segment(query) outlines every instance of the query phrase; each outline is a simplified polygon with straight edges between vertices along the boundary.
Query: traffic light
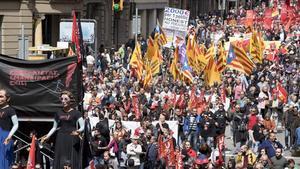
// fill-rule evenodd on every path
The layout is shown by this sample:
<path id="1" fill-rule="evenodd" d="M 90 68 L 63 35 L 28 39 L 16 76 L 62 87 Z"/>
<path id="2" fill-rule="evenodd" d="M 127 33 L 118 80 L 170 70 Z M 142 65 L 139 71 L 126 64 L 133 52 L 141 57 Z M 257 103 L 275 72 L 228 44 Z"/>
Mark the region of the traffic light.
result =
<path id="1" fill-rule="evenodd" d="M 123 10 L 123 6 L 124 0 L 113 0 L 112 5 L 112 10 L 115 12 L 119 12 Z"/>

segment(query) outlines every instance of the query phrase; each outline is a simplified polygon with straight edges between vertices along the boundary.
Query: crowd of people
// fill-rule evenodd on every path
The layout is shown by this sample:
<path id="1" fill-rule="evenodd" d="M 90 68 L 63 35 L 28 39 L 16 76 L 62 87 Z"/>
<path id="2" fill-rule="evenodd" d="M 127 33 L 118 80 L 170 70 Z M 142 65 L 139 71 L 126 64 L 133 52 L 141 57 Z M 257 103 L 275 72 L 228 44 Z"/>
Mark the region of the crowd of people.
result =
<path id="1" fill-rule="evenodd" d="M 287 30 L 278 22 L 274 22 L 272 29 L 267 30 L 260 23 L 253 26 L 262 32 L 262 36 L 265 41 L 280 41 L 280 48 L 272 47 L 264 52 L 264 59 L 262 64 L 256 64 L 256 68 L 250 76 L 246 76 L 241 73 L 227 69 L 222 73 L 222 85 L 206 86 L 202 76 L 194 75 L 194 83 L 190 84 L 182 81 L 174 80 L 169 70 L 174 51 L 173 49 L 163 49 L 163 62 L 160 73 L 156 76 L 148 87 L 143 87 L 132 74 L 129 63 L 135 45 L 130 41 L 114 51 L 100 48 L 100 54 L 96 56 L 89 55 L 86 59 L 95 69 L 86 69 L 84 83 L 86 90 L 84 102 L 86 117 L 99 117 L 100 122 L 96 125 L 92 143 L 96 166 L 108 165 L 114 168 L 130 166 L 134 168 L 159 168 L 165 166 L 172 168 L 181 161 L 183 168 L 216 168 L 222 166 L 229 168 L 296 168 L 295 160 L 284 158 L 283 152 L 288 150 L 297 155 L 299 143 L 299 91 L 299 36 L 300 30 L 298 21 Z M 194 28 L 199 44 L 205 44 L 206 48 L 220 40 L 229 41 L 230 37 L 244 37 L 247 32 L 247 27 L 240 24 L 230 24 L 231 19 L 237 20 L 245 14 L 245 9 L 242 5 L 238 11 L 231 10 L 227 18 L 228 22 L 224 22 L 223 17 L 213 14 L 200 16 L 190 21 L 190 28 Z M 230 138 L 235 149 L 229 151 L 233 158 L 224 160 L 224 152 L 227 146 L 223 141 Z M 279 82 L 288 93 L 287 101 L 281 98 L 276 90 Z M 201 100 L 202 106 L 190 108 L 189 104 L 195 90 L 196 98 Z M 173 131 L 177 129 L 169 128 L 167 121 L 178 121 L 178 138 L 174 138 Z M 135 121 L 140 123 L 140 127 L 134 130 L 125 127 L 126 121 Z M 139 35 L 142 53 L 147 53 L 147 41 Z M 262 12 L 267 4 L 260 4 L 253 7 L 255 11 Z M 280 143 L 276 138 L 277 133 L 284 133 L 285 141 Z M 221 86 L 225 86 L 225 90 L 227 103 L 222 101 Z M 164 150 L 164 144 L 168 142 L 173 139 L 171 150 Z M 266 59 L 271 52 L 277 59 Z M 109 125 L 106 119 L 113 120 L 113 125 Z M 225 129 L 230 130 L 229 135 L 225 135 Z M 158 125 L 153 125 L 152 121 L 158 121 Z M 182 157 L 182 161 L 178 160 L 177 156 Z"/>
<path id="2" fill-rule="evenodd" d="M 291 151 L 294 156 L 300 152 L 300 65 L 300 22 L 295 23 L 285 30 L 284 25 L 274 21 L 272 29 L 265 29 L 261 24 L 255 24 L 254 28 L 260 30 L 265 41 L 273 40 L 280 41 L 280 47 L 265 50 L 263 62 L 256 65 L 251 75 L 247 76 L 242 73 L 227 68 L 222 74 L 222 83 L 210 86 L 206 85 L 202 75 L 193 74 L 194 79 L 193 84 L 178 80 L 174 80 L 169 70 L 174 52 L 173 48 L 162 48 L 163 60 L 159 73 L 153 79 L 149 86 L 145 87 L 134 75 L 129 64 L 135 45 L 134 40 L 124 44 L 117 50 L 110 50 L 101 46 L 98 54 L 89 53 L 85 58 L 86 62 L 83 72 L 84 97 L 83 101 L 84 113 L 83 118 L 75 108 L 72 94 L 64 91 L 61 95 L 63 110 L 56 114 L 53 127 L 46 136 L 42 138 L 41 142 L 46 142 L 59 126 L 60 128 L 56 138 L 54 168 L 81 168 L 80 159 L 80 133 L 84 133 L 90 153 L 82 155 L 90 158 L 91 168 L 102 169 L 110 168 L 115 169 L 124 169 L 128 168 L 139 169 L 170 168 L 216 168 L 241 169 L 248 168 L 263 169 L 267 168 L 290 169 L 297 168 L 296 162 L 292 159 L 287 159 L 284 155 L 284 151 Z M 201 16 L 190 20 L 189 28 L 195 30 L 198 44 L 204 44 L 207 49 L 214 43 L 229 41 L 230 37 L 244 37 L 247 32 L 247 27 L 241 24 L 232 22 L 238 20 L 245 15 L 245 11 L 249 6 L 242 6 L 237 10 L 230 10 L 226 18 L 213 13 Z M 7 145 L 16 129 L 16 117 L 14 112 L 8 109 L 6 90 L 0 90 L 0 110 L 11 114 L 4 119 L 1 112 L 0 120 L 2 140 Z M 264 13 L 264 7 L 271 4 L 260 3 L 250 5 L 258 13 Z M 147 52 L 147 41 L 140 34 L 138 40 L 141 45 L 142 54 Z M 278 90 L 279 84 L 286 90 L 287 94 L 286 98 L 282 98 Z M 284 133 L 285 137 L 284 143 L 275 138 L 279 133 Z M 126 127 L 126 122 L 137 122 L 135 128 Z M 175 121 L 178 127 L 174 128 L 170 127 L 169 121 Z M 13 123 L 2 125 L 7 118 L 11 118 Z M 192 100 L 197 100 L 197 106 L 191 106 Z M 233 145 L 234 149 L 228 150 L 228 142 Z M 97 123 L 92 125 L 91 120 L 97 118 Z M 4 164 L 0 163 L 5 169 L 9 162 Z M 7 102 L 1 103 L 2 96 Z M 272 59 L 267 57 L 272 53 Z M 62 112 L 69 112 L 67 116 Z M 2 130 L 7 131 L 3 135 Z M 178 133 L 175 138 L 174 132 Z M 226 154 L 225 150 L 231 152 Z"/>

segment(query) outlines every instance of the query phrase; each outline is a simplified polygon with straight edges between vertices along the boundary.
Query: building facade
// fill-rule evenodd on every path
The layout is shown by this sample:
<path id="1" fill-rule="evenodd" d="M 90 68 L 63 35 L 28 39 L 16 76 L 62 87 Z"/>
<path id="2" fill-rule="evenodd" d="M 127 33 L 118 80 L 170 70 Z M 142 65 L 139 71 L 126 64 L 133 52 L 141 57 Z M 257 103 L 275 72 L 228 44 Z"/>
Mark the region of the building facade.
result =
<path id="1" fill-rule="evenodd" d="M 97 49 L 101 44 L 108 48 L 118 48 L 121 44 L 126 43 L 129 39 L 133 39 L 136 31 L 145 38 L 151 34 L 158 21 L 162 24 L 164 11 L 166 6 L 190 10 L 193 18 L 200 14 L 206 13 L 210 11 L 218 10 L 219 4 L 222 2 L 228 3 L 232 1 L 236 2 L 236 0 L 125 0 L 124 5 L 124 9 L 121 13 L 117 14 L 112 11 L 112 0 L 0 0 L 0 53 L 17 57 L 20 46 L 20 40 L 22 32 L 22 27 L 24 27 L 24 34 L 28 41 L 28 47 L 35 46 L 42 44 L 48 44 L 54 47 L 59 40 L 59 26 L 62 19 L 71 19 L 71 15 L 72 9 L 80 13 L 82 19 L 94 19 L 97 23 L 96 35 L 97 41 Z M 36 38 L 41 36 L 40 40 Z M 138 15 L 136 16 L 136 11 Z"/>
<path id="2" fill-rule="evenodd" d="M 35 46 L 42 44 L 48 44 L 55 47 L 59 38 L 59 25 L 62 19 L 71 19 L 71 15 L 72 9 L 80 13 L 82 19 L 94 19 L 97 23 L 96 35 L 97 41 L 97 48 L 102 44 L 108 48 L 114 47 L 115 48 L 119 47 L 122 43 L 126 43 L 129 38 L 133 38 L 135 33 L 133 29 L 136 25 L 135 16 L 136 8 L 138 9 L 139 33 L 146 37 L 148 36 L 155 27 L 157 18 L 162 24 L 163 16 L 163 10 L 165 6 L 168 6 L 168 0 L 135 0 L 125 1 L 124 5 L 124 9 L 119 15 L 115 15 L 112 9 L 112 0 L 0 0 L 0 52 L 7 55 L 17 57 L 20 47 L 20 42 L 22 31 L 22 27 L 24 27 L 24 34 L 28 42 L 28 47 Z M 39 35 L 41 35 L 41 39 L 37 41 Z M 39 30 L 37 25 L 41 25 Z"/>

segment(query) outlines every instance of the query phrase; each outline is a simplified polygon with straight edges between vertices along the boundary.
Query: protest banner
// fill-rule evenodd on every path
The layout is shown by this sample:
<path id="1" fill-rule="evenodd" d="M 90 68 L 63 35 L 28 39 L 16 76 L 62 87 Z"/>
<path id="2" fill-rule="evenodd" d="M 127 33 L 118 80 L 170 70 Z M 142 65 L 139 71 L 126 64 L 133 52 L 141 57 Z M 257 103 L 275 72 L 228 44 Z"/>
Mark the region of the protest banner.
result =
<path id="1" fill-rule="evenodd" d="M 177 46 L 183 43 L 186 35 L 189 18 L 190 12 L 191 11 L 174 8 L 172 8 L 166 7 L 164 11 L 163 27 L 166 33 L 167 39 L 168 39 L 168 43 L 164 46 L 166 47 Z"/>
<path id="2" fill-rule="evenodd" d="M 122 125 L 128 130 L 131 130 L 131 136 L 133 136 L 134 132 L 135 129 L 139 127 L 140 127 L 140 122 L 130 121 L 122 121 Z M 169 126 L 169 127 L 173 133 L 173 137 L 177 140 L 178 140 L 178 125 L 177 121 L 166 121 L 166 122 Z M 99 121 L 99 118 L 97 117 L 90 117 L 90 122 L 91 128 L 94 128 Z M 109 120 L 109 126 L 110 128 L 114 127 L 115 123 L 115 121 L 113 120 Z M 156 125 L 158 122 L 159 121 L 154 121 L 153 120 L 152 125 L 156 126 Z"/>
<path id="3" fill-rule="evenodd" d="M 164 11 L 163 28 L 180 31 L 186 31 L 188 24 L 190 12 L 188 10 L 184 10 L 175 8 L 172 8 L 166 7 Z"/>
<path id="4" fill-rule="evenodd" d="M 60 99 L 60 95 L 61 91 L 67 89 L 72 92 L 76 96 L 78 96 L 77 103 L 80 103 L 79 97 L 81 93 L 81 80 L 80 67 L 77 62 L 77 57 L 66 57 L 48 60 L 34 61 L 22 60 L 3 55 L 0 55 L 0 86 L 8 91 L 11 95 L 10 105 L 15 108 L 19 117 L 44 118 L 54 117 L 54 114 L 62 107 Z"/>

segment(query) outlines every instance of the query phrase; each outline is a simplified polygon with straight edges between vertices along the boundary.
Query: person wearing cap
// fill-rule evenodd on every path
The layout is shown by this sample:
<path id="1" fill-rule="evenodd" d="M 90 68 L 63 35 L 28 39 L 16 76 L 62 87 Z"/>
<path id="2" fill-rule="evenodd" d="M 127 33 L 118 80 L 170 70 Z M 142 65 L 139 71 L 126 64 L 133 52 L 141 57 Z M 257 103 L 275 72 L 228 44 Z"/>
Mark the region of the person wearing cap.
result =
<path id="1" fill-rule="evenodd" d="M 126 148 L 126 150 L 128 157 L 128 161 L 130 160 L 134 162 L 133 166 L 131 166 L 135 169 L 138 169 L 140 167 L 141 163 L 140 158 L 140 154 L 144 153 L 142 152 L 142 148 L 138 141 L 139 139 L 140 138 L 136 135 L 135 135 L 130 139 L 132 139 L 132 143 L 128 144 Z"/>

